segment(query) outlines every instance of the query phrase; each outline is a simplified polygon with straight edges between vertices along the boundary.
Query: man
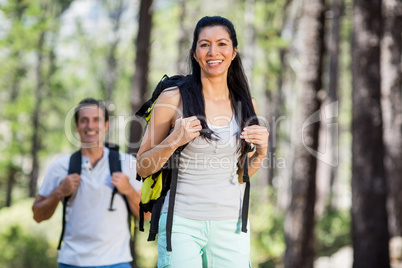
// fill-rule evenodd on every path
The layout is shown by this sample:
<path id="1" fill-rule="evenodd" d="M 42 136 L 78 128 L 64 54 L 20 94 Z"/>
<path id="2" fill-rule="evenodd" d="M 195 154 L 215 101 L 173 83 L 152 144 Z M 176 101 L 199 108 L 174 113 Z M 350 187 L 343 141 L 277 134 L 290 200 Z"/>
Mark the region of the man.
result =
<path id="1" fill-rule="evenodd" d="M 48 171 L 32 207 L 35 219 L 38 223 L 49 218 L 53 215 L 58 204 L 64 198 L 70 196 L 67 203 L 65 233 L 64 231 L 63 245 L 60 250 L 58 260 L 59 268 L 74 267 L 100 267 L 127 268 L 132 267 L 128 264 L 132 259 L 129 243 L 130 237 L 127 218 L 129 214 L 124 196 L 132 213 L 138 218 L 139 209 L 141 182 L 136 180 L 136 159 L 129 154 L 120 154 L 122 172 L 114 172 L 111 176 L 109 166 L 109 149 L 104 146 L 104 136 L 109 127 L 108 114 L 103 102 L 89 98 L 81 101 L 74 111 L 76 130 L 80 137 L 82 158 L 81 175 L 75 174 L 68 175 L 68 169 L 71 155 L 60 157 L 53 162 Z M 112 191 L 115 186 L 119 193 L 115 195 L 113 203 L 114 210 L 109 210 Z"/>

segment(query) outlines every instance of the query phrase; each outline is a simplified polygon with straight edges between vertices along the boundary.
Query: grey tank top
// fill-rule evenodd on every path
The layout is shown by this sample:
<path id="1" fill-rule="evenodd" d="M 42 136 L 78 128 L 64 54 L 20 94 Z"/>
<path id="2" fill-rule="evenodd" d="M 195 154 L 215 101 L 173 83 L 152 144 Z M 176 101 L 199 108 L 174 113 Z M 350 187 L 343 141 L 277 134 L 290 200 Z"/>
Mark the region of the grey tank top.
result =
<path id="1" fill-rule="evenodd" d="M 237 170 L 237 163 L 238 159 L 237 146 L 238 145 L 236 136 L 240 128 L 234 114 L 229 124 L 225 126 L 208 125 L 218 136 L 218 141 L 208 141 L 201 137 L 197 137 L 188 144 L 181 153 L 174 213 L 176 215 L 193 219 L 204 220 L 225 220 L 238 219 L 241 214 L 241 210 L 243 187 L 238 181 Z M 161 212 L 167 212 L 169 200 L 169 192 L 168 192 Z"/>

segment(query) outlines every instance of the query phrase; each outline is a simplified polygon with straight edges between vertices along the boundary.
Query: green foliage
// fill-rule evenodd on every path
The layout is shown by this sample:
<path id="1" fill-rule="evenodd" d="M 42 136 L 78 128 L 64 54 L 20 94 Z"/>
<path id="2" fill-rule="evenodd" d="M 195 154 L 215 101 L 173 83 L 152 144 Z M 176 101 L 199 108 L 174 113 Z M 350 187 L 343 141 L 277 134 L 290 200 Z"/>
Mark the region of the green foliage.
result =
<path id="1" fill-rule="evenodd" d="M 57 266 L 56 262 L 57 252 L 57 244 L 61 228 L 61 206 L 59 206 L 52 218 L 39 224 L 34 221 L 31 208 L 34 201 L 33 197 L 17 201 L 10 207 L 0 208 L 0 267 L 5 268 L 53 268 Z"/>
<path id="2" fill-rule="evenodd" d="M 263 189 L 259 188 L 258 190 L 252 190 L 251 206 L 249 220 L 250 218 L 251 240 L 251 255 L 253 266 L 262 267 L 274 267 L 275 264 L 279 263 L 285 250 L 284 231 L 283 227 L 284 225 L 284 213 L 277 208 L 268 200 L 261 197 L 256 197 L 258 194 L 267 189 Z"/>
<path id="3" fill-rule="evenodd" d="M 350 228 L 350 212 L 345 210 L 332 209 L 328 209 L 318 221 L 316 227 L 316 236 L 317 240 L 316 255 L 319 256 L 330 256 L 341 248 L 347 245 L 351 245 Z"/>
<path id="4" fill-rule="evenodd" d="M 53 252 L 49 250 L 49 243 L 41 236 L 30 234 L 23 230 L 21 226 L 17 225 L 14 225 L 0 235 L 0 266 L 4 268 L 48 268 L 55 267 L 56 257 Z"/>

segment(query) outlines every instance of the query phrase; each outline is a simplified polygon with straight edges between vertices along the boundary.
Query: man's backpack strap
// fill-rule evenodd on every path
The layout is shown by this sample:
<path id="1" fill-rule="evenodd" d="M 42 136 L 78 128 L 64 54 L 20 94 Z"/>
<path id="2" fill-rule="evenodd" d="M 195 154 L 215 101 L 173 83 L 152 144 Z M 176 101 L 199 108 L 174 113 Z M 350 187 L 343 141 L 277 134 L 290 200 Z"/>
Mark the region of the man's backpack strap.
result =
<path id="1" fill-rule="evenodd" d="M 68 171 L 68 175 L 76 173 L 79 174 L 81 173 L 81 169 L 82 159 L 81 152 L 82 151 L 78 150 L 70 157 L 69 167 Z M 63 206 L 62 219 L 62 229 L 57 249 L 59 250 L 60 249 L 64 234 L 66 221 L 65 219 L 67 203 L 70 196 L 64 197 L 64 198 L 62 202 Z"/>
<path id="2" fill-rule="evenodd" d="M 118 151 L 113 149 L 110 149 L 109 152 L 109 166 L 111 175 L 115 172 L 120 172 L 122 171 L 121 164 Z M 109 211 L 111 211 L 115 210 L 113 207 L 113 203 L 115 194 L 118 192 L 116 187 L 113 187 L 110 204 Z M 124 197 L 125 201 L 128 207 L 128 203 L 125 197 L 124 195 Z"/>
<path id="3" fill-rule="evenodd" d="M 72 155 L 70 158 L 70 160 L 68 172 L 69 175 L 74 173 L 81 174 L 81 169 L 82 161 L 81 150 L 79 150 L 72 154 Z"/>
<path id="4" fill-rule="evenodd" d="M 109 165 L 110 173 L 112 176 L 114 172 L 122 172 L 122 168 L 121 163 L 119 151 L 119 146 L 109 143 L 105 143 L 105 146 L 109 148 Z M 126 196 L 122 195 L 126 205 L 128 213 L 128 216 L 127 220 L 130 234 L 130 247 L 132 251 L 134 244 L 134 242 L 132 228 L 132 224 L 131 217 L 132 215 L 130 207 Z M 110 203 L 109 211 L 114 211 L 113 204 L 114 198 L 116 194 L 118 191 L 116 187 L 113 187 Z"/>
<path id="5" fill-rule="evenodd" d="M 179 160 L 181 150 L 177 149 L 174 153 L 171 159 L 172 159 L 172 170 L 170 191 L 169 200 L 168 212 L 167 214 L 166 231 L 167 251 L 171 252 L 172 250 L 171 240 L 173 221 L 173 215 L 177 185 L 178 176 Z"/>

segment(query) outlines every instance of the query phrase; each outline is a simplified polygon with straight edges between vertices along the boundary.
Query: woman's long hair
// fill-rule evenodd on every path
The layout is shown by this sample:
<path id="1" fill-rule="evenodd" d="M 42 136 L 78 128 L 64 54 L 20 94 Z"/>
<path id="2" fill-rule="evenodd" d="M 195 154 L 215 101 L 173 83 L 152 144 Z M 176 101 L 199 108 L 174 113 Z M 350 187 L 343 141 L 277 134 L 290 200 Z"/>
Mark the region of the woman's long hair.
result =
<path id="1" fill-rule="evenodd" d="M 212 133 L 206 121 L 205 110 L 205 103 L 202 91 L 201 74 L 201 69 L 198 63 L 193 56 L 196 50 L 196 46 L 201 30 L 206 27 L 219 26 L 224 27 L 228 32 L 233 44 L 234 50 L 238 45 L 236 32 L 232 23 L 225 18 L 218 16 L 211 17 L 207 16 L 199 20 L 194 31 L 192 47 L 189 53 L 189 57 L 192 71 L 192 75 L 187 76 L 187 86 L 181 90 L 184 105 L 183 110 L 184 116 L 196 115 L 200 119 L 202 127 L 208 133 Z M 227 81 L 235 116 L 240 125 L 240 130 L 238 134 L 238 140 L 242 130 L 248 126 L 258 124 L 258 120 L 253 107 L 250 91 L 248 83 L 239 54 L 237 53 L 228 70 Z M 239 151 L 243 157 L 249 148 L 245 141 L 241 140 L 239 147 Z M 210 136 L 206 136 L 207 140 Z"/>

